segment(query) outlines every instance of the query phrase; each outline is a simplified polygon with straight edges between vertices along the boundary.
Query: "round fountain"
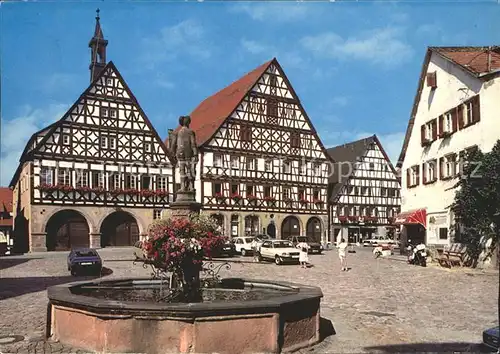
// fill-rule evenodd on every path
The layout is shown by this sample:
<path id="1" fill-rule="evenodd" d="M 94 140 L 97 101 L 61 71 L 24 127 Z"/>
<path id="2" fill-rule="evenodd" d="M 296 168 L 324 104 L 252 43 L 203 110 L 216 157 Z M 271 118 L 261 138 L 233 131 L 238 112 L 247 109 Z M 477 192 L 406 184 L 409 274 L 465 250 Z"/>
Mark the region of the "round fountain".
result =
<path id="1" fill-rule="evenodd" d="M 265 352 L 277 353 L 296 350 L 319 342 L 320 310 L 320 300 L 323 295 L 319 288 L 281 282 L 250 280 L 233 278 L 223 279 L 202 288 L 200 301 L 187 303 L 172 300 L 167 281 L 145 278 L 96 281 L 87 281 L 55 286 L 48 288 L 49 306 L 47 324 L 48 336 L 63 343 L 91 351 L 111 353 L 172 353 L 176 352 L 187 353 L 215 352 L 220 353 Z"/>

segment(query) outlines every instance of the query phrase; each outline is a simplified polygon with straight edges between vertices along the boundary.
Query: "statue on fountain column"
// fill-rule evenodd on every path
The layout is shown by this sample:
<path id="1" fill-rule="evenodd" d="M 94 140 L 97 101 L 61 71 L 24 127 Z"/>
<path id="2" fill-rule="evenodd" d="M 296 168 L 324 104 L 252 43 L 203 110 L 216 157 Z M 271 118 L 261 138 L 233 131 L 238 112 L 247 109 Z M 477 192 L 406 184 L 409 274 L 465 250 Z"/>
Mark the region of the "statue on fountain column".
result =
<path id="1" fill-rule="evenodd" d="M 179 123 L 181 127 L 176 133 L 172 134 L 171 150 L 177 160 L 181 182 L 180 193 L 195 193 L 196 166 L 198 162 L 198 150 L 194 131 L 189 128 L 191 121 L 190 116 L 181 116 L 179 119 Z"/>

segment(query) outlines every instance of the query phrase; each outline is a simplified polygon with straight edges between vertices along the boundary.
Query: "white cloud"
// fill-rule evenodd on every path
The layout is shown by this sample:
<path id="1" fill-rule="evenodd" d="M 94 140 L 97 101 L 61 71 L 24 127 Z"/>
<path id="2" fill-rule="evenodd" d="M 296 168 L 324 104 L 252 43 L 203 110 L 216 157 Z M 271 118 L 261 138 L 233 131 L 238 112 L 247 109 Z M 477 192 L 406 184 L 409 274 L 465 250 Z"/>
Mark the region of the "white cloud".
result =
<path id="1" fill-rule="evenodd" d="M 17 117 L 9 120 L 4 119 L 2 122 L 1 150 L 0 159 L 0 185 L 6 185 L 10 182 L 19 163 L 19 159 L 30 137 L 37 131 L 61 118 L 68 108 L 68 105 L 62 104 L 52 104 L 43 109 L 34 109 L 29 106 L 25 106 Z"/>
<path id="2" fill-rule="evenodd" d="M 336 59 L 348 59 L 363 60 L 382 65 L 392 65 L 399 64 L 410 58 L 413 53 L 413 49 L 404 41 L 403 30 L 396 27 L 386 27 L 367 32 L 357 37 L 342 38 L 341 36 L 333 32 L 327 32 L 313 36 L 307 36 L 302 38 L 300 42 L 303 47 L 317 56 L 322 57 Z"/>
<path id="3" fill-rule="evenodd" d="M 439 24 L 435 23 L 429 23 L 420 25 L 416 30 L 415 33 L 418 37 L 423 37 L 426 41 L 428 45 L 439 45 L 454 46 L 467 45 L 469 38 L 469 33 L 461 32 L 447 33 Z"/>
<path id="4" fill-rule="evenodd" d="M 374 135 L 374 133 L 362 132 L 350 132 L 346 131 L 338 132 L 332 132 L 325 130 L 319 130 L 320 137 L 324 144 L 327 148 L 351 142 Z M 382 134 L 377 134 L 378 137 L 385 151 L 393 164 L 395 165 L 400 153 L 405 134 L 404 132 L 394 132 L 396 133 Z"/>
<path id="5" fill-rule="evenodd" d="M 204 29 L 199 23 L 193 20 L 186 20 L 170 27 L 165 27 L 161 29 L 159 34 L 153 37 L 148 37 L 143 39 L 144 52 L 140 59 L 150 65 L 150 70 L 155 64 L 166 61 L 171 61 L 182 56 L 187 56 L 204 61 L 212 56 L 211 49 L 213 46 L 206 37 Z"/>
<path id="6" fill-rule="evenodd" d="M 256 21 L 270 21 L 270 23 L 285 22 L 291 22 L 310 17 L 314 8 L 297 2 L 293 3 L 278 3 L 268 2 L 266 3 L 254 3 L 236 4 L 230 8 L 230 12 L 237 13 L 242 13 L 247 15 L 252 19 Z"/>

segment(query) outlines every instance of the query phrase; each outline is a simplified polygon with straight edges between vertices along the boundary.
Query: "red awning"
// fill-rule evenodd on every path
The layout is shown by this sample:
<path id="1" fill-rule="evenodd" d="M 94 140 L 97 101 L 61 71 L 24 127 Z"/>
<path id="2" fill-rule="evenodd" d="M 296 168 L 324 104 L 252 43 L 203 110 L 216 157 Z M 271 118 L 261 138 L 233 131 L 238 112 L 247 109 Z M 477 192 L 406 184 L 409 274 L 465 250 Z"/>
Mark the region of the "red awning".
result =
<path id="1" fill-rule="evenodd" d="M 418 210 L 414 210 L 403 212 L 396 216 L 395 220 L 395 224 L 400 224 L 398 225 L 407 224 L 420 224 L 426 228 L 426 210 L 424 209 L 416 209 Z"/>

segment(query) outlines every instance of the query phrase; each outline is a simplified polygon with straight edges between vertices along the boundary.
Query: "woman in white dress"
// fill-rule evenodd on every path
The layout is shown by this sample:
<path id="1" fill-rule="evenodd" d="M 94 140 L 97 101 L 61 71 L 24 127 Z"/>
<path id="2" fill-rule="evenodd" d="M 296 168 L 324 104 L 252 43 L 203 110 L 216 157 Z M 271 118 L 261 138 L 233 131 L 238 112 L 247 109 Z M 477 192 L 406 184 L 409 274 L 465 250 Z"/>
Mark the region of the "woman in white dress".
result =
<path id="1" fill-rule="evenodd" d="M 302 268 L 307 268 L 307 264 L 309 263 L 308 254 L 309 245 L 305 242 L 301 242 L 296 245 L 296 248 L 300 249 L 299 257 L 299 261 L 301 265 Z"/>

